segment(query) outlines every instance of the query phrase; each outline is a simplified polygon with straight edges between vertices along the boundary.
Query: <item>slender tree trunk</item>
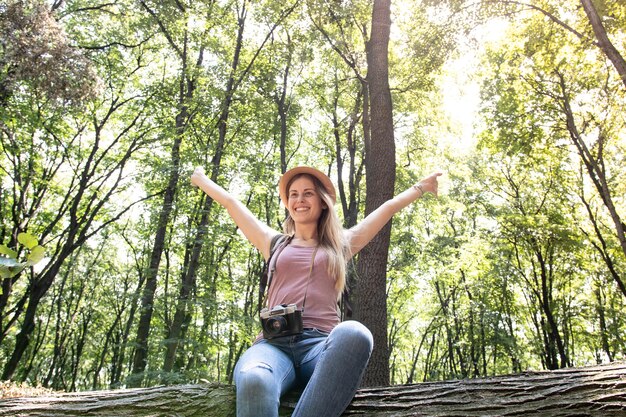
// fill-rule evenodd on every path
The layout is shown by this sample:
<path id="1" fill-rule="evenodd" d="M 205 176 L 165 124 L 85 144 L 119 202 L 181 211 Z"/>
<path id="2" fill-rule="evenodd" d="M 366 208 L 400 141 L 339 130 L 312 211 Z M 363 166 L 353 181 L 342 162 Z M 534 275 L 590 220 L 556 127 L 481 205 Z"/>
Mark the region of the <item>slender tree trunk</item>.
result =
<path id="1" fill-rule="evenodd" d="M 79 329 L 76 340 L 72 347 L 72 358 L 70 373 L 70 391 L 76 391 L 77 387 L 78 375 L 80 365 L 82 361 L 82 356 L 85 350 L 89 328 L 92 326 L 92 320 L 93 310 L 89 310 L 85 315 Z"/>
<path id="2" fill-rule="evenodd" d="M 347 177 L 348 183 L 347 191 L 344 186 L 344 181 L 338 181 L 338 199 L 341 203 L 343 214 L 345 228 L 350 228 L 356 225 L 359 211 L 358 192 L 362 174 L 362 163 L 357 163 L 358 149 L 356 138 L 356 128 L 362 119 L 363 104 L 362 100 L 366 87 L 363 81 L 355 102 L 354 109 L 350 117 L 344 145 L 341 136 L 341 127 L 342 123 L 338 114 L 338 109 L 339 91 L 335 91 L 335 99 L 333 103 L 333 129 L 335 137 L 335 158 L 338 178 L 342 179 Z M 347 176 L 344 170 L 346 157 L 349 159 Z M 347 150 L 347 156 L 342 153 L 343 149 Z"/>
<path id="3" fill-rule="evenodd" d="M 114 313 L 114 320 L 113 322 L 106 332 L 104 342 L 101 346 L 102 349 L 98 356 L 94 358 L 96 362 L 93 369 L 93 376 L 91 388 L 93 390 L 97 389 L 99 385 L 99 381 L 100 373 L 104 365 L 106 357 L 111 354 L 109 346 L 114 343 L 114 332 L 118 326 L 121 321 L 121 317 L 124 310 L 122 309 L 121 311 L 117 311 Z M 115 370 L 111 369 L 111 374 L 113 374 Z M 114 353 L 112 356 L 115 357 Z"/>
<path id="4" fill-rule="evenodd" d="M 590 204 L 586 199 L 582 191 L 580 195 L 581 200 L 586 209 L 590 221 L 593 226 L 597 242 L 583 230 L 583 232 L 589 239 L 591 243 L 600 255 L 612 277 L 623 296 L 626 296 L 626 285 L 622 279 L 613 259 L 613 255 L 609 249 L 605 238 L 602 232 L 597 218 L 592 209 Z"/>
<path id="5" fill-rule="evenodd" d="M 186 115 L 186 107 L 183 107 L 176 118 L 176 126 L 180 133 L 176 135 L 171 149 L 170 166 L 170 174 L 159 216 L 153 245 L 150 257 L 150 263 L 145 275 L 146 276 L 145 285 L 142 292 L 140 315 L 135 341 L 136 346 L 133 357 L 132 373 L 134 377 L 129 379 L 128 386 L 133 387 L 140 387 L 143 379 L 142 375 L 147 365 L 148 345 L 148 339 L 153 311 L 154 297 L 157 285 L 158 270 L 165 245 L 165 240 L 179 177 L 180 157 L 180 148 L 182 141 L 182 132 Z"/>
<path id="6" fill-rule="evenodd" d="M 20 331 L 16 337 L 15 345 L 12 353 L 4 368 L 2 376 L 3 381 L 12 379 L 18 365 L 30 342 L 31 335 L 35 329 L 36 325 L 37 310 L 42 299 L 47 292 L 53 281 L 61 265 L 69 254 L 58 258 L 54 265 L 42 276 L 32 284 L 29 293 L 28 304 L 23 319 Z"/>
<path id="7" fill-rule="evenodd" d="M 287 101 L 288 89 L 288 83 L 291 67 L 293 49 L 290 35 L 287 33 L 288 44 L 287 44 L 289 52 L 282 79 L 282 88 L 280 94 L 275 99 L 279 121 L 279 140 L 280 166 L 281 174 L 286 172 L 288 168 L 287 146 L 288 130 L 288 114 L 290 105 Z"/>
<path id="8" fill-rule="evenodd" d="M 617 48 L 613 45 L 608 36 L 605 28 L 592 0 L 581 0 L 581 3 L 592 27 L 597 40 L 598 46 L 611 62 L 617 71 L 625 87 L 626 85 L 626 61 L 622 56 Z"/>
<path id="9" fill-rule="evenodd" d="M 513 373 L 521 372 L 521 362 L 519 358 L 519 354 L 517 344 L 517 339 L 515 329 L 513 323 L 512 303 L 508 278 L 505 279 L 500 288 L 500 292 L 502 295 L 500 302 L 503 310 L 498 321 L 503 321 L 505 324 L 505 329 L 507 332 L 507 339 L 511 341 L 505 344 L 504 346 L 511 361 L 511 368 Z M 496 358 L 494 354 L 494 362 Z"/>
<path id="10" fill-rule="evenodd" d="M 598 315 L 600 329 L 599 330 L 602 348 L 607 356 L 609 362 L 613 362 L 613 353 L 611 350 L 608 336 L 609 332 L 607 327 L 605 309 L 605 296 L 603 296 L 603 290 L 602 286 L 598 284 L 594 291 L 596 302 L 596 311 Z M 599 358 L 598 363 L 602 363 Z"/>
<path id="11" fill-rule="evenodd" d="M 537 243 L 533 241 L 532 245 L 536 246 L 534 252 L 539 268 L 540 287 L 539 300 L 543 315 L 547 321 L 543 326 L 546 332 L 547 344 L 549 348 L 547 353 L 549 353 L 551 366 L 547 369 L 557 369 L 557 367 L 564 368 L 569 365 L 569 360 L 557 321 L 554 315 L 553 308 L 553 296 L 552 292 L 553 284 L 552 272 L 549 265 L 550 261 L 550 257 L 546 258 L 539 249 Z M 557 353 L 559 357 L 557 360 Z"/>
<path id="12" fill-rule="evenodd" d="M 562 74 L 556 72 L 558 77 L 562 95 L 560 104 L 566 119 L 566 123 L 571 139 L 579 154 L 595 187 L 610 215 L 615 227 L 616 236 L 620 244 L 623 253 L 626 258 L 626 226 L 623 222 L 616 208 L 611 191 L 608 184 L 602 152 L 605 139 L 603 132 L 600 130 L 598 139 L 599 149 L 597 154 L 593 155 L 581 135 L 576 124 L 573 111 L 571 107 L 568 91 L 566 86 L 565 79 Z"/>
<path id="13" fill-rule="evenodd" d="M 460 276 L 469 301 L 468 322 L 467 328 L 468 332 L 467 337 L 469 340 L 469 348 L 470 346 L 469 357 L 470 363 L 467 370 L 469 376 L 476 378 L 481 374 L 479 367 L 480 346 L 477 345 L 480 329 L 476 329 L 477 324 L 475 318 L 476 315 L 474 297 L 468 285 L 467 284 L 464 270 L 460 270 Z M 479 320 L 479 324 L 483 321 Z M 471 374 L 469 374 L 470 370 L 471 366 Z M 460 324 L 462 327 L 464 324 Z"/>
<path id="14" fill-rule="evenodd" d="M 159 214 L 153 246 L 151 252 L 149 265 L 146 271 L 146 281 L 142 293 L 140 315 L 136 335 L 131 375 L 127 384 L 131 387 L 141 386 L 144 371 L 147 365 L 148 355 L 148 340 L 151 327 L 151 321 L 154 310 L 154 298 L 157 286 L 158 271 L 165 245 L 166 237 L 180 174 L 180 149 L 182 144 L 183 136 L 189 121 L 189 104 L 195 90 L 193 79 L 188 77 L 188 34 L 185 32 L 183 49 L 178 49 L 162 26 L 165 35 L 169 39 L 173 50 L 177 51 L 181 62 L 178 98 L 178 112 L 175 118 L 175 134 L 170 153 L 169 173 L 168 182 L 165 190 L 162 204 Z M 141 4 L 154 18 L 158 19 L 155 13 L 142 0 Z"/>
<path id="15" fill-rule="evenodd" d="M 113 350 L 114 354 L 111 360 L 111 371 L 110 386 L 113 388 L 119 387 L 125 367 L 127 366 L 126 362 L 127 352 L 126 348 L 131 335 L 132 324 L 134 323 L 136 314 L 139 307 L 138 302 L 146 277 L 143 268 L 137 267 L 139 279 L 130 304 L 130 311 L 123 328 L 119 331 L 117 339 L 118 343 L 114 346 Z M 133 363 L 128 363 L 128 366 L 130 370 Z"/>

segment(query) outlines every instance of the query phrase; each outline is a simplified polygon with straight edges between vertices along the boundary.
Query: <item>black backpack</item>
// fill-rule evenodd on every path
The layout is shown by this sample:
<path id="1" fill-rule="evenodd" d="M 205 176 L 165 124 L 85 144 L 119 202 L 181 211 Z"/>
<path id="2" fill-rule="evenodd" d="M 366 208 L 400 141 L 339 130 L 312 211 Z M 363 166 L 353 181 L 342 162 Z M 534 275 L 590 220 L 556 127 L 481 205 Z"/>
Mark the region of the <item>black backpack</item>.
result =
<path id="1" fill-rule="evenodd" d="M 270 268 L 272 258 L 278 249 L 287 245 L 291 240 L 292 236 L 284 234 L 278 234 L 272 238 L 270 245 L 270 253 L 268 258 L 264 265 L 260 279 L 258 299 L 258 310 L 261 310 L 263 303 L 265 292 L 269 284 L 271 284 L 271 276 L 274 272 Z M 342 321 L 344 317 L 352 318 L 352 307 L 349 299 L 350 293 L 347 285 L 346 285 L 342 294 L 341 303 L 340 305 L 342 314 Z"/>

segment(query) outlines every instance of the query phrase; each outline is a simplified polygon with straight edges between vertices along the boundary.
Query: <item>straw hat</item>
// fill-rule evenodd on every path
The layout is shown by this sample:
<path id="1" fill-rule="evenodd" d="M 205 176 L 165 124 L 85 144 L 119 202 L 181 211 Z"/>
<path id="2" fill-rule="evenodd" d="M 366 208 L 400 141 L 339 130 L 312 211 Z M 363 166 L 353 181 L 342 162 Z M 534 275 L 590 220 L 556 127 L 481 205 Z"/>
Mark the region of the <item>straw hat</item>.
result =
<path id="1" fill-rule="evenodd" d="M 287 188 L 292 178 L 300 174 L 307 174 L 316 178 L 320 181 L 331 198 L 333 205 L 336 201 L 336 191 L 332 182 L 328 176 L 322 172 L 314 168 L 305 166 L 300 166 L 291 169 L 281 176 L 278 186 L 279 188 L 279 193 L 281 200 L 286 208 L 288 197 L 288 190 Z"/>

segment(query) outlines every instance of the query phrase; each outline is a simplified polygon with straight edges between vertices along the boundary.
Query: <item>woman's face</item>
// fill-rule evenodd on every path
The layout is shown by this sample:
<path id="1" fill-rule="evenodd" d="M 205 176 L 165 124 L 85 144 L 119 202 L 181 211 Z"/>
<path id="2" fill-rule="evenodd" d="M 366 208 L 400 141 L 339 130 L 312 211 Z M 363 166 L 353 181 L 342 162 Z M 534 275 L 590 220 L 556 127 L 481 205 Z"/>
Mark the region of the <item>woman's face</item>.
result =
<path id="1" fill-rule="evenodd" d="M 311 177 L 305 175 L 297 178 L 289 184 L 288 193 L 288 209 L 291 216 L 295 223 L 314 223 L 316 224 L 326 206 L 322 200 Z"/>

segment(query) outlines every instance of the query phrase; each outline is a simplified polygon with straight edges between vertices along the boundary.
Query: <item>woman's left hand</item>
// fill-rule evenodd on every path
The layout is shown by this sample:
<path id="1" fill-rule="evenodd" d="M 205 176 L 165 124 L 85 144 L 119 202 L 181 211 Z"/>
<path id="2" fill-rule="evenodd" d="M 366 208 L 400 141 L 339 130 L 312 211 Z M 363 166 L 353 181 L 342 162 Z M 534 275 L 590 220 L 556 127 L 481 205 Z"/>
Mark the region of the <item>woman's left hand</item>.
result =
<path id="1" fill-rule="evenodd" d="M 440 171 L 436 171 L 419 181 L 415 186 L 422 190 L 423 194 L 430 192 L 436 197 L 438 196 L 438 177 L 444 174 Z"/>

